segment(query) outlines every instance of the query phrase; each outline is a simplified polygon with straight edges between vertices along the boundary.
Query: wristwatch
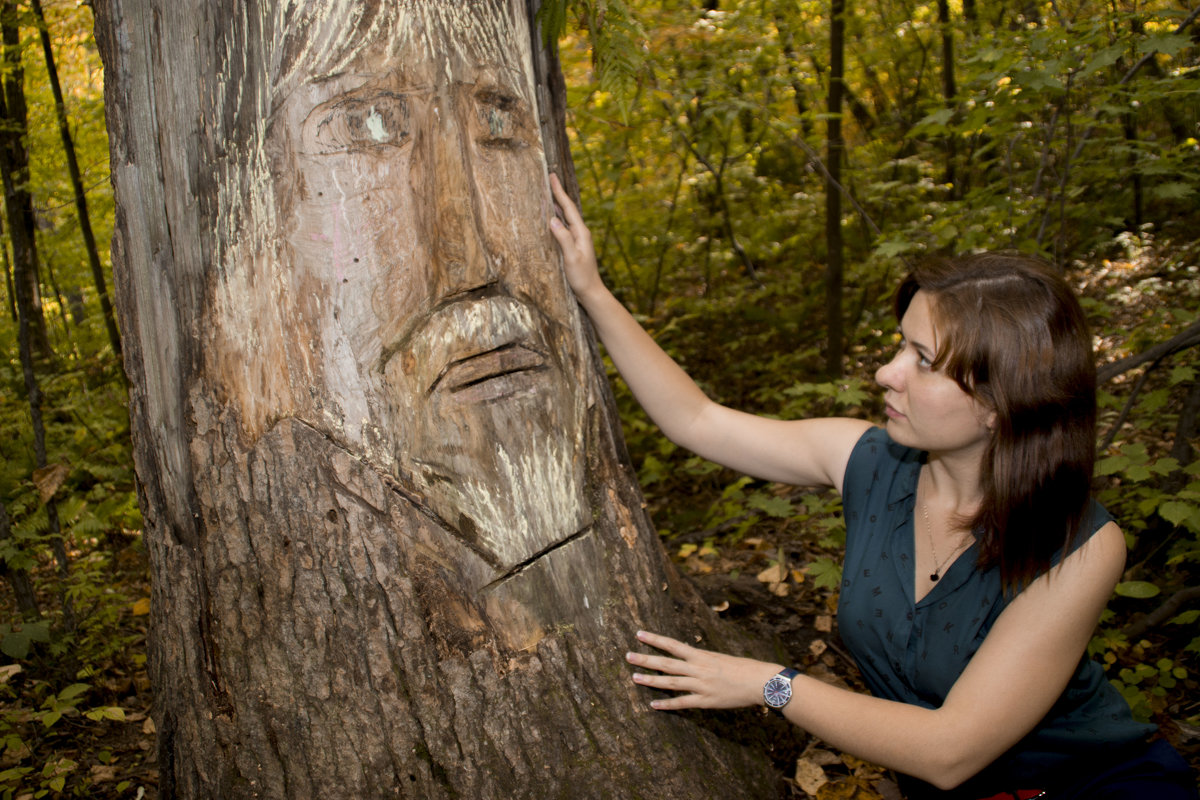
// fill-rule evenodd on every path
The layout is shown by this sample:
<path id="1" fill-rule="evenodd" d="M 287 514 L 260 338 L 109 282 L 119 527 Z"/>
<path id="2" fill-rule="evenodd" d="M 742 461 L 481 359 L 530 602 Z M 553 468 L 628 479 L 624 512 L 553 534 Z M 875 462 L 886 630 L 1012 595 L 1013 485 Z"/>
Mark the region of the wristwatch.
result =
<path id="1" fill-rule="evenodd" d="M 781 712 L 792 698 L 792 680 L 800 673 L 796 668 L 785 668 L 768 680 L 763 688 L 763 696 L 767 707 Z"/>

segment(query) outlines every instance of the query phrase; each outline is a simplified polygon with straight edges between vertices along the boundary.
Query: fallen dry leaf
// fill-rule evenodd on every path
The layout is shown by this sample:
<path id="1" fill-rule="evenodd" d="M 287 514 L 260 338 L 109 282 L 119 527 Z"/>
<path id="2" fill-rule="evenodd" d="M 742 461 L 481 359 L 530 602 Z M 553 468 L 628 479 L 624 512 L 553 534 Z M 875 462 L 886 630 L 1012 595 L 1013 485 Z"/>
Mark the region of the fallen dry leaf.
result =
<path id="1" fill-rule="evenodd" d="M 820 790 L 829 781 L 822 767 L 808 759 L 801 759 L 797 761 L 795 776 L 795 782 L 807 795 L 815 797 Z"/>
<path id="2" fill-rule="evenodd" d="M 64 463 L 56 463 L 34 470 L 32 479 L 38 490 L 40 500 L 43 505 L 50 500 L 61 486 L 70 472 L 69 466 Z"/>
<path id="3" fill-rule="evenodd" d="M 89 777 L 93 783 L 99 783 L 110 782 L 116 780 L 118 771 L 116 765 L 94 765 L 90 768 Z"/>
<path id="4" fill-rule="evenodd" d="M 759 582 L 771 584 L 781 583 L 785 581 L 788 575 L 786 567 L 779 563 L 776 563 L 764 569 L 758 573 L 756 577 Z"/>
<path id="5" fill-rule="evenodd" d="M 819 615 L 814 618 L 814 626 L 816 630 L 825 633 L 831 633 L 833 619 L 832 615 Z"/>

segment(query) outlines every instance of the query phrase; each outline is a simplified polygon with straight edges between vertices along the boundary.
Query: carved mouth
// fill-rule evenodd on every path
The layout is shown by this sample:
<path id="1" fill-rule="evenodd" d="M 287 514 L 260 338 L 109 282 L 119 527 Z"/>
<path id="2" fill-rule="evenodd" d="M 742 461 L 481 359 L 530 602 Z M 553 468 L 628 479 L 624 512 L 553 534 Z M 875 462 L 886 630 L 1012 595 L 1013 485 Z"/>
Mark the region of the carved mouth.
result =
<path id="1" fill-rule="evenodd" d="M 487 351 L 456 359 L 448 363 L 429 388 L 429 392 L 442 391 L 476 400 L 494 399 L 513 394 L 526 384 L 525 378 L 544 370 L 546 366 L 545 356 L 523 343 L 509 343 Z"/>

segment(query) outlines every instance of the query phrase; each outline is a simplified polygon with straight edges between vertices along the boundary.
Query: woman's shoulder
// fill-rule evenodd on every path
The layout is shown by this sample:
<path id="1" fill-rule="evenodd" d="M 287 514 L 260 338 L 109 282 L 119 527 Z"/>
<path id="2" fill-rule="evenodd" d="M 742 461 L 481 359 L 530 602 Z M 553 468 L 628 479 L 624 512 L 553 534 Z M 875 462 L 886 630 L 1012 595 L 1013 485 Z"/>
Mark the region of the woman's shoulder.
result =
<path id="1" fill-rule="evenodd" d="M 919 469 L 925 458 L 925 453 L 897 444 L 881 427 L 869 427 L 855 444 L 846 468 L 842 489 L 843 504 L 847 509 L 867 505 L 877 505 L 881 508 L 894 508 L 915 491 Z"/>
<path id="2" fill-rule="evenodd" d="M 896 443 L 888 434 L 885 428 L 872 426 L 865 430 L 853 448 L 847 467 L 847 482 L 852 473 L 868 475 L 879 470 L 881 466 L 900 467 L 904 465 L 920 465 L 925 460 L 925 453 Z"/>

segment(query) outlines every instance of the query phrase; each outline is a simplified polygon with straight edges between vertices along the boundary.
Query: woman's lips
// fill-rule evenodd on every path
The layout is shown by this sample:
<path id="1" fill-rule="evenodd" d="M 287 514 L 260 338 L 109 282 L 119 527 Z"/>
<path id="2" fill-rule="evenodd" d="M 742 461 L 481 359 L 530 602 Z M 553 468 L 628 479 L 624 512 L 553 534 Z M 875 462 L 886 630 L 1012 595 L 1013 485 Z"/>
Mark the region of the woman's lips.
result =
<path id="1" fill-rule="evenodd" d="M 895 409 L 895 407 L 890 404 L 885 404 L 885 414 L 891 419 L 899 419 L 904 417 L 905 415 Z"/>

